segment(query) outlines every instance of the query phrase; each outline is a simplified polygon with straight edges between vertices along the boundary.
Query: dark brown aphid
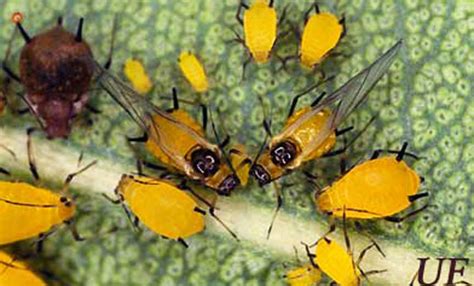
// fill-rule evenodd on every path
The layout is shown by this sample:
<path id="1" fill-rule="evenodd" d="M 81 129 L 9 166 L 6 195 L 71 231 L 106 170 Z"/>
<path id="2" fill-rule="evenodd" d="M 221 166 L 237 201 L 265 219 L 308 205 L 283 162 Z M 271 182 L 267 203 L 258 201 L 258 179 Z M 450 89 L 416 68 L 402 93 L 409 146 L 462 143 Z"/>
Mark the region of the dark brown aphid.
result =
<path id="1" fill-rule="evenodd" d="M 70 133 L 73 118 L 85 108 L 89 97 L 88 93 L 94 70 L 93 54 L 88 44 L 82 38 L 83 17 L 81 18 L 75 35 L 65 29 L 62 25 L 62 18 L 59 18 L 56 26 L 31 38 L 21 24 L 23 17 L 20 13 L 15 13 L 12 18 L 26 43 L 20 53 L 20 76 L 15 75 L 5 64 L 6 58 L 3 64 L 3 69 L 9 76 L 23 85 L 26 91 L 25 99 L 32 113 L 37 116 L 48 138 L 66 138 Z"/>

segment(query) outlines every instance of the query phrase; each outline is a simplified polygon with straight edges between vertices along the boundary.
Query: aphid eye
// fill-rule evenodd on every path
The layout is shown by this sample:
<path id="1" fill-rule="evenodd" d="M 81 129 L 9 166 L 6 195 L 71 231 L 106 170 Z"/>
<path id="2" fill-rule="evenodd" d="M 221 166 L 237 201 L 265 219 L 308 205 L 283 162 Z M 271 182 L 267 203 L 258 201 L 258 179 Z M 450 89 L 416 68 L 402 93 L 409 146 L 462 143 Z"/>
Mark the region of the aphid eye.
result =
<path id="1" fill-rule="evenodd" d="M 294 144 L 286 141 L 278 144 L 271 152 L 271 158 L 273 163 L 279 166 L 284 166 L 290 163 L 295 157 L 296 153 L 296 149 Z"/>
<path id="2" fill-rule="evenodd" d="M 221 195 L 228 196 L 232 193 L 230 192 L 235 189 L 240 183 L 240 181 L 234 174 L 227 176 L 224 180 L 219 186 L 217 192 Z"/>
<path id="3" fill-rule="evenodd" d="M 271 178 L 268 172 L 260 165 L 256 165 L 252 167 L 251 174 L 256 178 L 259 183 L 260 186 L 264 185 L 270 182 L 271 180 Z"/>
<path id="4" fill-rule="evenodd" d="M 218 169 L 220 162 L 215 153 L 210 150 L 206 149 L 201 149 L 194 151 L 191 155 L 191 160 L 194 170 L 206 177 L 210 176 L 216 173 Z"/>

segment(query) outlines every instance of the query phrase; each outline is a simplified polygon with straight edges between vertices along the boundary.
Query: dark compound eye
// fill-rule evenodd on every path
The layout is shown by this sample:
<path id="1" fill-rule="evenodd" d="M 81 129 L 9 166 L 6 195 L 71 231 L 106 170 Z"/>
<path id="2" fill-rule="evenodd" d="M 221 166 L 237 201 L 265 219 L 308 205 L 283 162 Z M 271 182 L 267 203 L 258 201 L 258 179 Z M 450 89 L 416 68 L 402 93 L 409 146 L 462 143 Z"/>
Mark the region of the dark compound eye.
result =
<path id="1" fill-rule="evenodd" d="M 215 153 L 210 150 L 206 149 L 200 149 L 195 151 L 191 154 L 191 158 L 193 169 L 199 173 L 206 177 L 210 176 L 216 173 L 220 165 L 220 161 Z"/>
<path id="2" fill-rule="evenodd" d="M 260 165 L 256 165 L 252 167 L 251 171 L 251 175 L 255 177 L 259 183 L 260 187 L 261 186 L 268 184 L 271 180 L 271 177 L 269 173 Z"/>
<path id="3" fill-rule="evenodd" d="M 285 166 L 294 160 L 294 159 L 296 155 L 296 149 L 294 144 L 286 141 L 280 143 L 272 149 L 271 153 L 271 157 L 272 161 L 275 165 L 281 166 Z"/>
<path id="4" fill-rule="evenodd" d="M 240 184 L 240 181 L 238 177 L 232 174 L 232 175 L 227 176 L 224 180 L 219 186 L 217 191 L 219 195 L 229 196 L 234 189 Z"/>

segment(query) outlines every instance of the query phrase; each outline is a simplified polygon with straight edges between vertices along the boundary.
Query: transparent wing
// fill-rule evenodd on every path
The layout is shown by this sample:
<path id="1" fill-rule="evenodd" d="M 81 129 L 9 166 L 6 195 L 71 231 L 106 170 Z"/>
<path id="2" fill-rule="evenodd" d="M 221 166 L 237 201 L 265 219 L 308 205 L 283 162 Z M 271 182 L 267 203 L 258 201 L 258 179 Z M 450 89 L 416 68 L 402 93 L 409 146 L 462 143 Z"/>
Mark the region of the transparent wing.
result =
<path id="1" fill-rule="evenodd" d="M 312 142 L 307 146 L 306 151 L 310 152 L 328 137 L 350 114 L 357 107 L 366 99 L 369 92 L 386 72 L 394 60 L 402 44 L 402 40 L 399 40 L 397 43 L 370 65 L 359 73 L 330 95 L 322 100 L 318 105 L 314 106 L 312 110 L 300 118 L 302 122 L 310 118 L 318 113 L 325 107 L 337 102 L 337 105 L 334 110 L 326 125 Z"/>
<path id="2" fill-rule="evenodd" d="M 166 120 L 177 129 L 181 129 L 189 135 L 194 138 L 196 142 L 204 146 L 210 145 L 210 143 L 189 127 L 178 121 L 168 113 L 161 110 L 143 96 L 137 93 L 135 90 L 100 66 L 101 65 L 95 62 L 95 76 L 98 83 L 130 116 L 151 139 L 171 158 L 181 161 L 181 159 L 175 158 L 172 143 L 174 143 L 173 139 L 167 137 L 168 135 L 163 133 L 159 125 L 155 123 L 154 116 L 160 116 Z"/>
<path id="3" fill-rule="evenodd" d="M 367 98 L 369 92 L 386 72 L 394 60 L 402 44 L 402 40 L 399 41 L 374 62 L 369 66 L 352 78 L 341 87 L 330 95 L 322 100 L 314 109 L 320 109 L 340 99 L 334 112 L 334 114 L 330 129 L 334 129 L 347 118 L 347 116 Z"/>

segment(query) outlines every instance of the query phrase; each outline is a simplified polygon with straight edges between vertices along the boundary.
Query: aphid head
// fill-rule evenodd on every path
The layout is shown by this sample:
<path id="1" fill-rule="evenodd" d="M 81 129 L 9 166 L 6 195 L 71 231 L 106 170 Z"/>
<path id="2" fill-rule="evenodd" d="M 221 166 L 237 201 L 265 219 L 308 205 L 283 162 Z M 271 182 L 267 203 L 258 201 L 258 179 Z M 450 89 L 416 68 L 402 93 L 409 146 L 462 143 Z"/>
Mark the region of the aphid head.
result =
<path id="1" fill-rule="evenodd" d="M 272 179 L 271 175 L 267 172 L 263 166 L 259 164 L 255 164 L 251 169 L 250 174 L 256 178 L 260 186 L 262 186 L 268 184 Z"/>
<path id="2" fill-rule="evenodd" d="M 296 155 L 296 146 L 292 143 L 288 141 L 284 141 L 279 143 L 273 148 L 272 149 L 270 153 L 272 162 L 276 165 L 282 167 L 287 165 L 293 161 L 295 159 Z"/>
<path id="3" fill-rule="evenodd" d="M 238 177 L 234 174 L 230 174 L 232 175 L 228 175 L 221 183 L 218 187 L 217 192 L 220 195 L 229 196 L 234 189 L 238 186 L 240 185 L 240 181 Z"/>
<path id="4" fill-rule="evenodd" d="M 214 175 L 219 169 L 220 161 L 216 153 L 208 149 L 199 149 L 191 153 L 191 160 L 192 166 L 194 170 L 202 175 L 202 176 L 207 177 Z"/>
<path id="5" fill-rule="evenodd" d="M 62 100 L 61 98 L 51 98 L 43 101 L 39 101 L 36 105 L 36 111 L 37 115 L 41 118 L 44 124 L 44 128 L 48 138 L 50 139 L 55 138 L 67 138 L 70 133 L 71 129 L 71 122 L 73 111 L 73 107 L 71 103 L 66 100 Z"/>
<path id="6" fill-rule="evenodd" d="M 73 200 L 70 198 L 63 196 L 61 198 L 60 196 L 60 201 L 63 207 L 59 207 L 58 210 L 59 216 L 65 221 L 73 217 L 75 212 L 76 206 Z"/>

